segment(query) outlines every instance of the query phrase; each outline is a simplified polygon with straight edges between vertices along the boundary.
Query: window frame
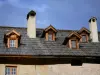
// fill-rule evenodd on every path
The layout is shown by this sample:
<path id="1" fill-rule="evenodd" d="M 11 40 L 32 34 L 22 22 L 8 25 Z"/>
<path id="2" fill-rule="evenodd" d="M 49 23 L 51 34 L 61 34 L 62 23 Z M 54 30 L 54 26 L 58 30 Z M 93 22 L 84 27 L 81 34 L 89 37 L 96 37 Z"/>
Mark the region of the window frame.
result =
<path id="1" fill-rule="evenodd" d="M 85 43 L 86 41 L 87 43 L 87 35 L 81 35 L 82 37 L 81 41 Z M 85 41 L 83 41 L 83 36 L 85 36 Z"/>
<path id="2" fill-rule="evenodd" d="M 86 36 L 86 41 L 83 41 L 82 37 L 80 41 L 80 42 L 84 43 L 88 43 L 89 42 L 89 38 L 90 34 L 88 30 L 84 29 L 83 31 L 82 28 L 80 33 L 78 33 L 82 36 L 80 37 L 85 36 Z"/>
<path id="3" fill-rule="evenodd" d="M 77 49 L 77 41 L 76 39 L 71 39 L 71 48 L 73 49 Z M 75 41 L 75 45 L 76 47 L 73 47 L 72 45 L 72 41 Z"/>
<path id="4" fill-rule="evenodd" d="M 47 31 L 45 37 L 46 41 L 55 41 L 56 35 L 56 33 L 52 30 L 51 29 Z M 49 35 L 53 36 L 52 37 L 51 40 L 49 40 Z"/>
<path id="5" fill-rule="evenodd" d="M 16 47 L 16 40 L 14 39 L 15 40 L 11 39 L 10 38 L 9 46 L 12 47 Z"/>
<path id="6" fill-rule="evenodd" d="M 53 34 L 52 33 L 48 33 L 48 41 L 53 41 Z M 49 37 L 49 36 L 51 36 Z M 50 39 L 49 39 L 50 38 Z"/>
<path id="7" fill-rule="evenodd" d="M 14 35 L 10 35 L 7 39 L 7 47 L 10 48 L 11 47 L 12 48 L 18 48 L 18 44 L 19 46 L 18 41 L 19 39 L 17 35 L 15 33 Z M 14 42 L 15 42 L 13 47 L 12 47 L 10 43 L 12 43 L 9 41 L 14 40 Z"/>
<path id="8" fill-rule="evenodd" d="M 5 66 L 5 75 L 17 75 L 17 66 Z M 7 71 L 7 67 L 9 70 L 10 71 Z M 15 70 L 14 71 L 14 69 L 15 69 Z"/>

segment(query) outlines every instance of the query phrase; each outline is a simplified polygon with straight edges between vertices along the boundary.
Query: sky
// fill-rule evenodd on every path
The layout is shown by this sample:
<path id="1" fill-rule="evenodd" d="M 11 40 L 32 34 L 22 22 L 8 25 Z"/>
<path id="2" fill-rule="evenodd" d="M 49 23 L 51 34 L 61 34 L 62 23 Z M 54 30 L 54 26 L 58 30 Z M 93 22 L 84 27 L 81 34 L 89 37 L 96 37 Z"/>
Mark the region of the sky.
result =
<path id="1" fill-rule="evenodd" d="M 0 0 L 0 26 L 5 26 L 22 27 L 27 27 L 27 23 L 26 16 L 29 11 L 32 10 L 36 11 L 36 27 L 39 28 L 45 28 L 49 26 L 50 24 L 54 26 L 57 29 L 61 29 L 74 30 L 78 30 L 82 28 L 83 27 L 89 28 L 89 24 L 88 20 L 93 16 L 95 16 L 97 18 L 97 22 L 99 31 L 100 31 L 100 0 Z"/>

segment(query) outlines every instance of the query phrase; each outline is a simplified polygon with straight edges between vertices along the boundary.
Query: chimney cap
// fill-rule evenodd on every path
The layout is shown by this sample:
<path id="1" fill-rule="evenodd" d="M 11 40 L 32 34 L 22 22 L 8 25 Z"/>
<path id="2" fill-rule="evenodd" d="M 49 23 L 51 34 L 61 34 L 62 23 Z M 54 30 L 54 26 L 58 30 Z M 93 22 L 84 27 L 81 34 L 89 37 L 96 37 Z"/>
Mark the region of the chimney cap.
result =
<path id="1" fill-rule="evenodd" d="M 90 23 L 92 19 L 93 21 L 97 20 L 97 18 L 93 16 L 93 18 L 92 16 L 89 20 Z"/>
<path id="2" fill-rule="evenodd" d="M 28 20 L 29 16 L 35 16 L 36 14 L 37 13 L 33 10 L 32 10 L 27 14 L 27 18 Z"/>

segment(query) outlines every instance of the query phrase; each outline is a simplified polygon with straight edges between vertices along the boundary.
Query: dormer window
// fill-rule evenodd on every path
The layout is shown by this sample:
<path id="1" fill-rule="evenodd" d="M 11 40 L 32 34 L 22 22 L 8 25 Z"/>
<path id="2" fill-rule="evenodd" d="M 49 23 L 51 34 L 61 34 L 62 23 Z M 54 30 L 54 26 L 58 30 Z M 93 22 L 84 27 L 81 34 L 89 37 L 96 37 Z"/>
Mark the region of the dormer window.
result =
<path id="1" fill-rule="evenodd" d="M 89 37 L 90 31 L 87 29 L 83 27 L 83 28 L 80 29 L 78 33 L 80 34 L 82 38 L 81 38 L 80 42 L 87 43 L 89 39 Z"/>
<path id="2" fill-rule="evenodd" d="M 8 48 L 13 47 L 18 48 L 18 43 L 20 36 L 20 34 L 14 30 L 10 31 L 12 32 L 8 32 L 5 36 L 5 39 L 7 39 L 7 41 L 5 41 L 5 43 Z"/>
<path id="3" fill-rule="evenodd" d="M 81 38 L 81 37 L 77 32 L 73 32 L 69 34 L 66 38 L 63 44 L 68 45 L 66 46 L 72 49 L 79 49 L 79 42 Z"/>
<path id="4" fill-rule="evenodd" d="M 77 44 L 76 40 L 71 40 L 71 48 L 76 49 L 77 48 Z"/>
<path id="5" fill-rule="evenodd" d="M 53 38 L 52 34 L 48 34 L 48 41 L 52 41 L 53 40 L 52 36 Z"/>
<path id="6" fill-rule="evenodd" d="M 82 42 L 87 42 L 87 39 L 86 35 L 82 35 Z"/>
<path id="7" fill-rule="evenodd" d="M 51 25 L 44 30 L 45 38 L 47 41 L 55 41 L 56 37 L 57 30 Z"/>
<path id="8" fill-rule="evenodd" d="M 10 47 L 15 47 L 16 45 L 16 40 L 10 40 Z"/>

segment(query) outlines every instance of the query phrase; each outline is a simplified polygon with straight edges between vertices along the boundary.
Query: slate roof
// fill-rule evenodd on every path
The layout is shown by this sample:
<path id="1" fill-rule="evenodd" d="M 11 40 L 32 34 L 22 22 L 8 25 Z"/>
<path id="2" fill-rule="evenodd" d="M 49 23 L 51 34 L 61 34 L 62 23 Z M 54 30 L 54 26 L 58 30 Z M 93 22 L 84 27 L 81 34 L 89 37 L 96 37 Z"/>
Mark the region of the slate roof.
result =
<path id="1" fill-rule="evenodd" d="M 31 39 L 27 36 L 27 32 L 26 28 L 20 27 L 14 27 L 0 26 L 0 55 L 26 55 L 41 56 L 100 56 L 100 42 L 98 43 L 90 43 L 92 42 L 86 43 L 80 43 L 80 49 L 78 50 L 73 50 L 67 47 L 65 46 L 67 45 L 62 45 L 62 44 L 64 41 L 65 37 L 69 35 L 73 30 L 58 30 L 58 31 L 56 35 L 57 39 L 56 37 L 56 41 L 46 41 L 45 38 L 41 38 L 41 36 L 43 32 L 44 29 L 37 28 L 37 38 Z M 13 29 L 17 31 L 17 32 L 21 34 L 21 39 L 20 43 L 21 43 L 19 47 L 17 48 L 9 48 L 5 47 L 5 45 L 3 41 L 4 37 L 4 33 L 5 34 L 10 31 L 13 30 Z M 100 32 L 98 33 L 99 35 L 99 41 L 100 39 Z M 76 31 L 77 33 L 77 30 Z"/>

